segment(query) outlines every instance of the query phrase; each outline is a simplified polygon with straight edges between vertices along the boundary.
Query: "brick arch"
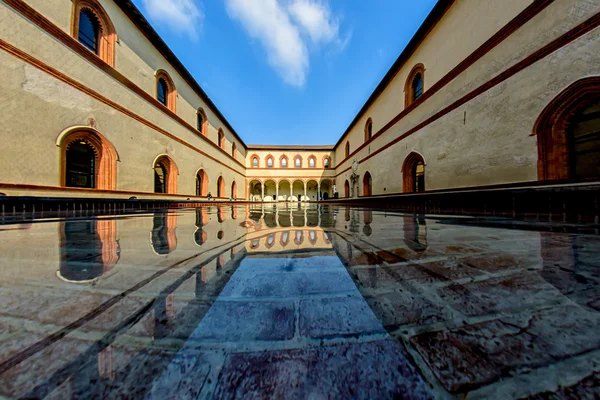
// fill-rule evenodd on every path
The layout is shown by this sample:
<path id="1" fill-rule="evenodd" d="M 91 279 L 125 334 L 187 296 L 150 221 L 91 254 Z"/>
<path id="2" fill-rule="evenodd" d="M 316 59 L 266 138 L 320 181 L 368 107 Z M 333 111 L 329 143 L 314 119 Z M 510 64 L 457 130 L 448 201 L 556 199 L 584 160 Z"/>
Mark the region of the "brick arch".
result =
<path id="1" fill-rule="evenodd" d="M 204 136 L 207 137 L 208 135 L 208 120 L 207 115 L 203 108 L 201 108 L 201 107 L 197 109 L 197 127 L 198 131 Z"/>
<path id="2" fill-rule="evenodd" d="M 416 152 L 411 152 L 406 158 L 403 164 L 402 170 L 403 182 L 403 192 L 414 192 L 415 182 L 416 177 L 414 175 L 413 171 L 417 164 L 421 162 L 425 165 L 424 159 L 422 155 Z"/>
<path id="3" fill-rule="evenodd" d="M 579 80 L 565 89 L 546 106 L 536 121 L 532 133 L 537 136 L 538 154 L 538 180 L 562 180 L 572 178 L 570 146 L 568 136 L 569 124 L 572 117 L 587 106 L 600 98 L 600 77 L 596 76 Z"/>
<path id="4" fill-rule="evenodd" d="M 221 127 L 218 131 L 218 145 L 221 149 L 225 149 L 225 134 L 222 128 Z"/>
<path id="5" fill-rule="evenodd" d="M 325 161 L 328 160 L 329 160 L 329 166 L 327 168 L 330 169 L 332 168 L 332 160 L 330 156 L 328 155 L 324 155 L 322 159 L 323 164 L 323 168 L 326 168 L 325 165 Z"/>
<path id="6" fill-rule="evenodd" d="M 221 176 L 220 175 L 217 181 L 217 196 L 215 197 L 224 197 L 225 191 L 225 185 L 224 178 Z"/>
<path id="7" fill-rule="evenodd" d="M 235 179 L 232 183 L 231 188 L 231 196 L 234 201 L 237 197 L 237 185 L 235 181 Z"/>
<path id="8" fill-rule="evenodd" d="M 296 168 L 298 168 L 299 167 L 296 167 L 296 160 L 299 159 L 300 159 L 300 166 L 299 168 L 302 168 L 303 166 L 303 159 L 301 155 L 297 155 L 295 156 L 294 157 L 294 162 L 293 167 Z"/>
<path id="9" fill-rule="evenodd" d="M 298 231 L 294 231 L 294 243 L 297 245 L 301 245 L 304 241 L 304 232 L 301 230 L 296 230 Z M 300 240 L 298 240 L 298 232 L 300 232 Z"/>
<path id="10" fill-rule="evenodd" d="M 162 78 L 167 84 L 168 91 L 167 92 L 167 108 L 172 111 L 176 113 L 176 107 L 177 91 L 174 83 L 172 79 L 168 73 L 164 69 L 160 69 L 155 72 L 156 83 L 155 81 L 155 98 L 158 99 L 158 83 Z"/>
<path id="11" fill-rule="evenodd" d="M 423 64 L 420 63 L 415 65 L 409 74 L 405 84 L 405 108 L 409 106 L 416 101 L 414 98 L 414 93 L 412 85 L 415 78 L 419 73 L 422 79 L 423 87 L 423 94 L 425 91 L 425 69 Z"/>
<path id="12" fill-rule="evenodd" d="M 197 188 L 197 190 L 196 195 L 201 196 L 207 196 L 208 192 L 209 179 L 207 174 L 204 169 L 200 168 L 196 173 L 195 177 L 197 182 L 199 176 L 201 179 L 201 187 Z"/>
<path id="13" fill-rule="evenodd" d="M 69 146 L 76 141 L 85 141 L 93 150 L 95 154 L 96 171 L 95 172 L 95 188 L 102 190 L 116 190 L 117 164 L 119 158 L 115 148 L 101 133 L 92 127 L 80 126 L 75 126 L 67 129 L 60 133 L 56 141 L 56 145 L 60 148 L 60 166 L 61 176 L 60 178 L 61 186 L 66 186 L 66 153 Z"/>
<path id="14" fill-rule="evenodd" d="M 314 168 L 317 168 L 317 159 L 315 155 L 313 154 L 312 154 L 308 157 L 307 161 L 308 159 L 308 166 L 310 169 L 310 161 L 311 159 L 314 160 Z"/>
<path id="15" fill-rule="evenodd" d="M 369 141 L 372 137 L 373 133 L 373 122 L 372 118 L 369 117 L 366 122 L 365 124 L 364 133 L 364 140 L 365 142 Z"/>
<path id="16" fill-rule="evenodd" d="M 287 168 L 289 168 L 289 159 L 286 154 L 282 154 L 279 159 L 280 167 L 280 168 L 284 168 L 283 165 L 283 160 L 285 159 L 287 164 L 286 167 Z"/>
<path id="17" fill-rule="evenodd" d="M 166 190 L 166 194 L 177 194 L 177 178 L 179 174 L 178 168 L 172 158 L 165 154 L 163 154 L 156 157 L 152 165 L 153 172 L 155 167 L 158 164 L 162 164 L 165 169 L 167 173 Z"/>
<path id="18" fill-rule="evenodd" d="M 99 24 L 99 42 L 98 57 L 112 67 L 115 65 L 115 48 L 117 40 L 117 34 L 114 25 L 106 12 L 98 0 L 73 0 L 71 32 L 72 35 L 77 41 L 79 36 L 79 27 L 80 15 L 82 11 L 87 10 L 93 14 Z"/>
<path id="19" fill-rule="evenodd" d="M 265 158 L 265 167 L 269 169 L 268 162 L 270 158 L 272 161 L 272 168 L 275 168 L 275 159 L 273 155 L 272 154 L 268 154 Z"/>
<path id="20" fill-rule="evenodd" d="M 372 178 L 371 174 L 367 171 L 364 175 L 363 178 L 363 196 L 371 196 L 372 194 Z"/>
<path id="21" fill-rule="evenodd" d="M 250 167 L 252 168 L 256 168 L 253 165 L 253 160 L 256 159 L 258 160 L 256 169 L 260 167 L 260 157 L 256 154 L 254 154 L 250 156 Z"/>

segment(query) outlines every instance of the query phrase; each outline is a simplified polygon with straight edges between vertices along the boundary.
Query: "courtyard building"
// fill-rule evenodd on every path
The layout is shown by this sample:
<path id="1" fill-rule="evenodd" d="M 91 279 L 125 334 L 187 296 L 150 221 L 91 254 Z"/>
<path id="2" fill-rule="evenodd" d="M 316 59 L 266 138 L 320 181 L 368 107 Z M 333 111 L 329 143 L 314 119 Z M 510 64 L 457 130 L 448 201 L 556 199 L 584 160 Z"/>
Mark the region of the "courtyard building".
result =
<path id="1" fill-rule="evenodd" d="M 0 3 L 0 91 L 2 102 L 0 193 L 17 196 L 165 199 L 204 199 L 209 193 L 218 200 L 243 200 L 267 202 L 301 202 L 345 198 L 356 198 L 458 188 L 476 188 L 496 185 L 594 181 L 600 178 L 600 45 L 597 15 L 600 5 L 596 0 L 572 0 L 438 1 L 427 18 L 336 143 L 329 146 L 304 145 L 299 137 L 295 146 L 247 144 L 130 0 L 5 0 Z"/>

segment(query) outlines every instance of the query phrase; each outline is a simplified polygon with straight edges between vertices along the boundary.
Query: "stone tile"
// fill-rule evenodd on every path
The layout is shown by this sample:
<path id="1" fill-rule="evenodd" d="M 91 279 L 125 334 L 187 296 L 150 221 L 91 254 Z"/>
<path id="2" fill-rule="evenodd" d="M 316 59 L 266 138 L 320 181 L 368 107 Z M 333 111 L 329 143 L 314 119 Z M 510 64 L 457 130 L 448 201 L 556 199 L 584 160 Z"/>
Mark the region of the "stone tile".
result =
<path id="1" fill-rule="evenodd" d="M 509 270 L 515 270 L 533 268 L 542 268 L 540 255 L 520 254 L 514 254 L 506 252 L 508 253 L 499 253 L 471 256 L 462 258 L 462 262 L 473 268 L 491 273 L 501 272 Z"/>
<path id="2" fill-rule="evenodd" d="M 433 398 L 428 386 L 410 362 L 405 351 L 395 341 L 386 340 L 377 342 L 352 343 L 325 347 L 236 354 L 228 357 L 221 372 L 214 398 L 221 399 L 248 398 L 274 398 L 297 399 L 315 398 L 392 399 L 424 399 Z"/>
<path id="3" fill-rule="evenodd" d="M 411 343 L 423 357 L 434 373 L 440 380 L 446 389 L 454 393 L 462 393 L 496 381 L 515 372 L 546 365 L 555 361 L 600 348 L 600 338 L 596 333 L 600 327 L 600 314 L 590 313 L 575 306 L 567 306 L 540 311 L 534 315 L 522 314 L 517 317 L 499 319 L 449 330 L 424 333 L 410 339 Z"/>
<path id="4" fill-rule="evenodd" d="M 560 292 L 534 272 L 527 272 L 513 275 L 492 278 L 485 280 L 462 285 L 456 284 L 438 289 L 439 296 L 457 310 L 467 315 L 482 315 L 494 312 L 525 309 L 529 307 L 555 303 L 561 298 Z"/>
<path id="5" fill-rule="evenodd" d="M 300 319 L 299 323 L 301 335 L 314 338 L 324 338 L 342 336 L 358 336 L 363 334 L 380 333 L 384 333 L 385 331 L 363 298 L 359 296 L 345 296 L 343 297 L 318 299 L 302 300 L 300 303 Z"/>
<path id="6" fill-rule="evenodd" d="M 452 317 L 451 313 L 439 306 L 431 303 L 417 291 L 401 290 L 377 295 L 367 296 L 366 300 L 376 317 L 380 320 L 387 331 L 392 331 L 403 325 L 425 325 L 449 319 Z"/>
<path id="7" fill-rule="evenodd" d="M 419 263 L 419 266 L 428 270 L 437 276 L 441 276 L 449 280 L 455 280 L 474 277 L 481 275 L 482 273 L 476 269 L 469 266 L 456 258 L 452 257 L 444 260 Z"/>
<path id="8" fill-rule="evenodd" d="M 294 335 L 294 324 L 295 318 L 293 301 L 266 301 L 262 302 L 238 301 L 216 301 L 191 336 L 193 340 L 230 341 L 263 341 L 290 340 Z"/>
<path id="9" fill-rule="evenodd" d="M 525 398 L 528 400 L 553 400 L 557 399 L 572 400 L 591 400 L 600 398 L 600 373 L 594 373 L 575 384 L 570 386 L 561 388 L 558 392 L 544 392 Z"/>

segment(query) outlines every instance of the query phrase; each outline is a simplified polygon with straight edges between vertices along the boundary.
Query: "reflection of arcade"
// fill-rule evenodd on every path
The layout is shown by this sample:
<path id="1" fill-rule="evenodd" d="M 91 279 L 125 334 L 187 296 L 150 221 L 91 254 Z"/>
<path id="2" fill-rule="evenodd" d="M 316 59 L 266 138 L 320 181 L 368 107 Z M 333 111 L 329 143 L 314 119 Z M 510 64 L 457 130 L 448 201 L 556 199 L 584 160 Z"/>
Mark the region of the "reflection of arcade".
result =
<path id="1" fill-rule="evenodd" d="M 65 281 L 75 283 L 87 283 L 95 280 L 110 270 L 118 263 L 120 255 L 120 247 L 116 237 L 116 220 L 106 220 L 100 219 L 89 221 L 66 221 L 61 224 L 60 232 L 61 252 L 60 268 L 57 272 L 58 277 Z"/>
<path id="2" fill-rule="evenodd" d="M 166 255 L 174 251 L 177 246 L 176 228 L 177 222 L 177 218 L 176 214 L 165 211 L 154 213 L 152 234 L 151 235 L 151 241 L 152 247 L 155 253 L 161 255 Z"/>

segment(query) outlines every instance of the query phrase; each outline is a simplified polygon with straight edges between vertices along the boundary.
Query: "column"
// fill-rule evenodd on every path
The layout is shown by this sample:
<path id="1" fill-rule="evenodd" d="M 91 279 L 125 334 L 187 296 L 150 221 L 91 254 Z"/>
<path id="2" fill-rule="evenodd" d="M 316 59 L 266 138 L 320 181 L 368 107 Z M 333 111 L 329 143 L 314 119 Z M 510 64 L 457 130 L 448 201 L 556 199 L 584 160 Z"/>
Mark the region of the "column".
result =
<path id="1" fill-rule="evenodd" d="M 320 199 L 319 195 L 320 197 L 321 187 L 321 182 L 318 182 L 317 198 L 317 200 L 321 200 Z"/>
<path id="2" fill-rule="evenodd" d="M 304 182 L 304 195 L 306 198 L 307 194 L 307 182 Z"/>
<path id="3" fill-rule="evenodd" d="M 264 183 L 261 183 L 261 201 L 264 201 Z"/>
<path id="4" fill-rule="evenodd" d="M 293 183 L 294 182 L 290 183 L 290 198 L 287 200 L 291 202 L 291 198 L 293 195 Z"/>
<path id="5" fill-rule="evenodd" d="M 278 202 L 278 197 L 279 197 L 278 193 L 280 192 L 278 192 L 279 186 L 279 182 L 277 182 L 276 185 L 276 193 L 275 202 Z"/>

